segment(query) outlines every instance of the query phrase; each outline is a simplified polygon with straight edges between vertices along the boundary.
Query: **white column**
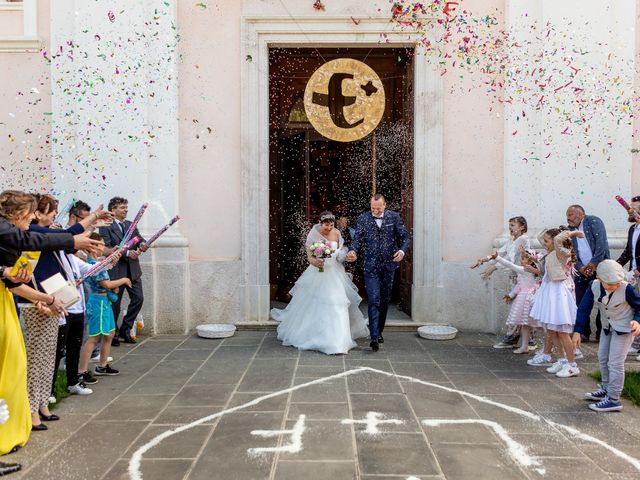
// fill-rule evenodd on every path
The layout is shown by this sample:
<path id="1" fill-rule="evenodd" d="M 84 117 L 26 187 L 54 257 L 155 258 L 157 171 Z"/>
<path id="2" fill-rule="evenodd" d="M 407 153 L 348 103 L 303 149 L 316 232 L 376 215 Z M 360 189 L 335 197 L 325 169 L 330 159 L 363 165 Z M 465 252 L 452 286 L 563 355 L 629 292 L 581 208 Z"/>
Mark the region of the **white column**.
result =
<path id="1" fill-rule="evenodd" d="M 51 22 L 52 40 L 50 55 L 57 55 L 52 61 L 51 70 L 52 92 L 52 151 L 53 189 L 63 202 L 72 198 L 81 198 L 94 208 L 115 195 L 129 199 L 131 219 L 143 202 L 149 202 L 149 206 L 140 224 L 141 233 L 148 237 L 179 212 L 177 45 L 177 13 L 175 0 L 161 2 L 150 0 L 135 2 L 124 0 L 90 3 L 79 0 L 60 0 L 52 10 Z M 153 317 L 155 332 L 184 331 L 188 325 L 187 287 L 188 263 L 187 240 L 181 235 L 179 222 L 160 239 L 152 251 L 140 258 L 144 265 L 145 296 L 144 315 Z"/>
<path id="2" fill-rule="evenodd" d="M 443 120 L 443 80 L 436 66 L 430 64 L 430 57 L 421 52 L 418 46 L 414 61 L 414 177 L 413 262 L 412 319 L 419 322 L 437 322 L 442 313 L 441 296 L 438 291 L 441 284 L 442 254 L 441 249 L 442 213 Z"/>
<path id="3" fill-rule="evenodd" d="M 37 23 L 37 0 L 23 0 L 23 33 L 24 37 L 31 38 L 38 38 Z"/>
<path id="4" fill-rule="evenodd" d="M 177 24 L 175 2 L 128 2 L 124 0 L 89 4 L 78 0 L 56 1 L 56 8 L 52 10 L 52 43 L 49 55 L 60 55 L 52 61 L 51 69 L 53 96 L 52 140 L 54 189 L 62 199 L 73 197 L 85 200 L 94 206 L 116 195 L 128 198 L 132 216 L 144 201 L 151 203 L 140 226 L 147 232 L 155 231 L 178 212 L 178 107 L 176 33 Z M 176 236 L 179 226 L 168 234 Z"/>

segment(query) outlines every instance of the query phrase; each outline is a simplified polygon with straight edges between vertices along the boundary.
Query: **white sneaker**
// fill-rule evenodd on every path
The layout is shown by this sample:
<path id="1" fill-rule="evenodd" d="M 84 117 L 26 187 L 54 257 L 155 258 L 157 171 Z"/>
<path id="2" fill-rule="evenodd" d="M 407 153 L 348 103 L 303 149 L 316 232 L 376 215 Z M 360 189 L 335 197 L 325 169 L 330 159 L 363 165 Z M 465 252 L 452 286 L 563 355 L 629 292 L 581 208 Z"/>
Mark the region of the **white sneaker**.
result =
<path id="1" fill-rule="evenodd" d="M 547 373 L 555 374 L 562 370 L 567 363 L 567 359 L 565 358 L 561 358 L 553 364 L 553 365 L 546 369 Z"/>
<path id="2" fill-rule="evenodd" d="M 553 363 L 550 355 L 541 352 L 537 354 L 532 358 L 527 360 L 527 364 L 531 366 L 543 367 L 547 367 L 552 365 Z"/>
<path id="3" fill-rule="evenodd" d="M 583 359 L 584 357 L 584 355 L 580 348 L 576 348 L 574 352 L 574 358 L 577 359 Z"/>
<path id="4" fill-rule="evenodd" d="M 48 403 L 50 404 L 54 404 L 58 401 L 57 400 L 55 396 L 50 396 L 48 400 Z"/>
<path id="5" fill-rule="evenodd" d="M 565 363 L 562 369 L 556 373 L 556 376 L 562 378 L 566 378 L 576 376 L 580 373 L 580 369 L 576 366 L 571 366 L 569 362 Z"/>
<path id="6" fill-rule="evenodd" d="M 640 362 L 640 356 L 639 354 L 636 358 L 637 359 L 635 360 Z"/>
<path id="7" fill-rule="evenodd" d="M 99 354 L 91 358 L 91 362 L 94 363 L 95 363 L 99 362 L 100 358 L 100 356 Z M 110 355 L 107 359 L 107 363 L 108 363 L 113 361 L 113 357 L 111 356 Z"/>
<path id="8" fill-rule="evenodd" d="M 68 391 L 72 394 L 81 395 L 89 395 L 93 393 L 93 390 L 87 387 L 81 383 L 78 383 L 78 384 L 71 386 L 68 387 Z"/>

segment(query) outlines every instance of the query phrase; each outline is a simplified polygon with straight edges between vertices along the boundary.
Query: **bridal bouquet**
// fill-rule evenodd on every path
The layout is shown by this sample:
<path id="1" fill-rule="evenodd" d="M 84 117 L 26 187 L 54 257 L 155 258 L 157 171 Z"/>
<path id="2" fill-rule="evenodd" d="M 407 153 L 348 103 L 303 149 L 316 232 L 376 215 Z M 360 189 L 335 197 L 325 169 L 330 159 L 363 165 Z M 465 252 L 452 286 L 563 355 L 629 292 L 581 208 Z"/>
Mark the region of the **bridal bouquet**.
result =
<path id="1" fill-rule="evenodd" d="M 318 259 L 322 259 L 331 257 L 335 250 L 330 244 L 325 241 L 319 241 L 314 243 L 309 247 L 312 256 Z M 324 271 L 323 267 L 319 267 L 319 271 L 322 272 Z"/>

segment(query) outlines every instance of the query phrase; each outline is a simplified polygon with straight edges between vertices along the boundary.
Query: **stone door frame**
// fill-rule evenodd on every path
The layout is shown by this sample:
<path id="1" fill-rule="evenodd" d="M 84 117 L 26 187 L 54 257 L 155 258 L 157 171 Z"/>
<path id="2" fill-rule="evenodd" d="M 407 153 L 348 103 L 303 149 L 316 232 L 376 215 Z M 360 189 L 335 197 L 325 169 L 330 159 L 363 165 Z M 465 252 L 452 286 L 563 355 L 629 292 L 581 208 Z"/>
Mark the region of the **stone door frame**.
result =
<path id="1" fill-rule="evenodd" d="M 242 178 L 241 258 L 242 262 L 241 305 L 241 323 L 264 323 L 269 320 L 270 298 L 269 271 L 269 102 L 268 94 L 269 47 L 415 47 L 417 51 L 414 63 L 414 207 L 412 317 L 415 321 L 423 322 L 439 309 L 441 299 L 437 289 L 441 282 L 441 236 L 443 137 L 443 82 L 439 71 L 412 41 L 409 32 L 391 32 L 388 17 L 362 19 L 357 26 L 349 17 L 243 17 L 241 47 L 241 138 Z M 380 42 L 381 34 L 386 34 L 385 43 Z"/>

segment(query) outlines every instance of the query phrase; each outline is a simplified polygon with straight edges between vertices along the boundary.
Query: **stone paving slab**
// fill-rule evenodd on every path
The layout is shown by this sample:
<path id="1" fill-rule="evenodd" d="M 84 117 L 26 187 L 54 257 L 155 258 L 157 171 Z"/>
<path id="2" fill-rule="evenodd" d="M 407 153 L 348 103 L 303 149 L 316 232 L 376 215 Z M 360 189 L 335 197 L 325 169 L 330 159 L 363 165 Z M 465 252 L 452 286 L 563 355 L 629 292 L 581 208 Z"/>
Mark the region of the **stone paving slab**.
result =
<path id="1" fill-rule="evenodd" d="M 27 447 L 2 460 L 22 462 L 24 470 L 11 479 L 130 479 L 129 464 L 137 449 L 171 429 L 181 429 L 144 453 L 139 467 L 143 479 L 261 479 L 347 480 L 432 479 L 636 479 L 640 478 L 640 409 L 625 401 L 622 413 L 600 414 L 589 411 L 581 395 L 596 386 L 586 373 L 597 368 L 594 343 L 586 345 L 582 376 L 562 380 L 525 364 L 526 356 L 491 349 L 493 336 L 466 333 L 449 342 L 429 342 L 409 332 L 390 332 L 379 353 L 371 352 L 365 340 L 347 356 L 329 356 L 280 346 L 274 331 L 241 331 L 225 340 L 205 340 L 192 335 L 149 338 L 113 349 L 114 365 L 122 371 L 120 377 L 100 378 L 92 396 L 66 398 L 55 410 L 63 419 L 51 424 L 48 432 L 34 432 Z M 562 424 L 606 442 L 605 447 L 570 433 Z M 508 445 L 522 448 L 525 456 L 514 456 Z M 631 356 L 627 368 L 640 368 Z"/>

